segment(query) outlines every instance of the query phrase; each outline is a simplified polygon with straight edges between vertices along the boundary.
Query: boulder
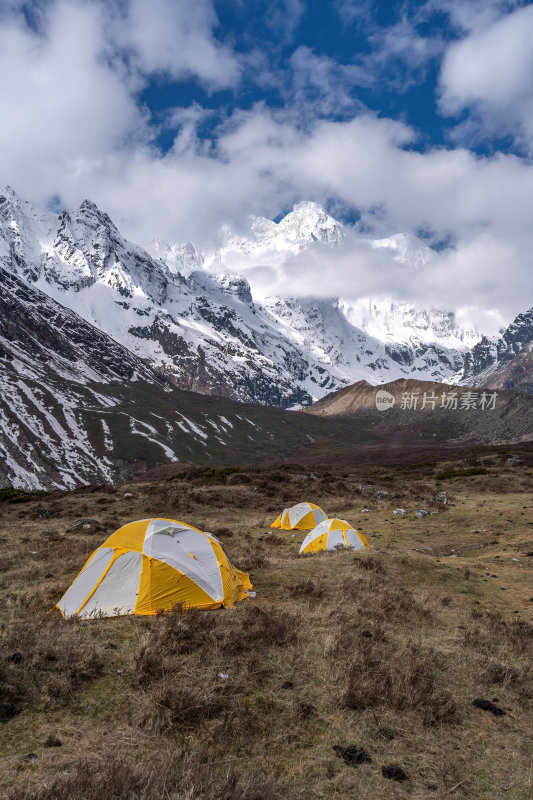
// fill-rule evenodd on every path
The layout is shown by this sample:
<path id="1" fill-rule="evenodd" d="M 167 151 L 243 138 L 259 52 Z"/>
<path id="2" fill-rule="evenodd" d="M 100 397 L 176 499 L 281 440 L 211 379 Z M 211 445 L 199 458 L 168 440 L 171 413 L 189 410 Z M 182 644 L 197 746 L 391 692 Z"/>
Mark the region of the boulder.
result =
<path id="1" fill-rule="evenodd" d="M 440 491 L 432 498 L 430 502 L 445 505 L 447 504 L 447 495 L 446 491 Z"/>

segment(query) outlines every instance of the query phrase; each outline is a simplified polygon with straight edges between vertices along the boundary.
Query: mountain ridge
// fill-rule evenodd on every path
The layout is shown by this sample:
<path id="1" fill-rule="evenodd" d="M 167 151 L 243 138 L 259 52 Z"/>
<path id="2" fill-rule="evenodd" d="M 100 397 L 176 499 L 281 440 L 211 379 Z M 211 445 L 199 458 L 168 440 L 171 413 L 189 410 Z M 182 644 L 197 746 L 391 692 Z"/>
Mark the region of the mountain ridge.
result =
<path id="1" fill-rule="evenodd" d="M 390 441 L 410 443 L 417 440 L 453 443 L 488 444 L 520 443 L 533 441 L 533 396 L 515 391 L 490 389 L 483 387 L 447 385 L 439 383 L 401 378 L 395 381 L 377 386 L 361 381 L 332 393 L 323 398 L 305 411 L 305 415 L 316 415 L 326 418 L 352 418 L 356 424 L 384 435 Z M 381 403 L 379 395 L 386 395 Z"/>
<path id="2" fill-rule="evenodd" d="M 261 303 L 254 301 L 247 279 L 212 269 L 224 266 L 224 252 L 236 243 L 228 231 L 225 248 L 206 258 L 190 244 L 157 247 L 158 258 L 124 239 L 108 215 L 87 199 L 74 212 L 40 212 L 10 189 L 0 193 L 0 264 L 68 307 L 166 375 L 183 389 L 282 407 L 305 406 L 328 391 L 363 377 L 379 381 L 412 373 L 450 381 L 460 370 L 473 333 L 462 339 L 446 321 L 446 312 L 415 312 L 411 306 L 390 306 L 387 313 L 374 302 L 375 312 L 363 315 L 367 331 L 357 325 L 360 309 L 337 299 L 271 298 Z M 316 203 L 302 202 L 278 223 L 257 218 L 252 223 L 255 239 L 237 239 L 239 248 L 272 248 L 282 253 L 315 246 L 338 247 L 345 236 L 344 228 Z M 376 323 L 376 336 L 369 332 L 373 313 L 380 319 L 396 319 L 405 336 L 399 344 Z M 312 317 L 320 330 L 319 339 L 309 322 Z"/>
<path id="3" fill-rule="evenodd" d="M 474 383 L 489 388 L 506 388 L 533 393 L 533 307 L 527 311 L 518 315 L 504 331 L 500 337 L 492 340 L 485 337 L 466 355 L 462 382 L 467 385 Z"/>
<path id="4" fill-rule="evenodd" d="M 412 447 L 413 427 L 404 412 L 391 435 L 391 426 L 376 425 L 372 415 L 357 417 L 357 425 L 344 408 L 341 416 L 320 417 L 320 402 L 304 413 L 250 404 L 180 390 L 148 364 L 32 284 L 0 267 L 0 486 L 11 485 L 27 489 L 66 489 L 85 484 L 120 483 L 167 464 L 196 464 L 213 468 L 289 459 L 350 458 L 368 447 Z M 507 403 L 509 423 L 502 428 L 500 417 L 490 417 L 488 441 L 496 434 L 506 441 L 513 441 L 522 424 L 532 426 L 529 405 Z M 453 424 L 438 430 L 438 438 L 431 443 L 442 447 L 450 438 L 464 444 L 473 426 L 457 426 Z M 440 384 L 426 384 L 448 392 L 456 388 Z M 359 382 L 374 396 L 376 389 L 366 382 Z M 351 391 L 345 388 L 336 395 Z"/>
<path id="5" fill-rule="evenodd" d="M 370 431 L 360 434 L 345 422 L 331 424 L 278 409 L 180 391 L 132 353 L 42 292 L 0 267 L 0 280 L 3 290 L 0 296 L 0 485 L 31 489 L 69 489 L 86 484 L 119 483 L 165 464 L 179 462 L 219 468 L 233 463 L 245 464 L 268 458 L 284 458 L 289 450 L 297 455 L 314 449 L 343 450 L 347 444 L 376 439 Z"/>

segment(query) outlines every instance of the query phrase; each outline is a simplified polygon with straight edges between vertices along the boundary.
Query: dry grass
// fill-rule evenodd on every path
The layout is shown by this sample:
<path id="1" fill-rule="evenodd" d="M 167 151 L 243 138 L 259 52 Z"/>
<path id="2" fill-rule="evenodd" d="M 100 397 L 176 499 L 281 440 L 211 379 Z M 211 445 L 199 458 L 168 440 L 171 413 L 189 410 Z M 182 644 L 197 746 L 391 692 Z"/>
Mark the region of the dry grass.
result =
<path id="1" fill-rule="evenodd" d="M 235 770 L 229 769 L 224 776 L 211 767 L 207 759 L 196 756 L 187 756 L 183 759 L 170 755 L 166 758 L 152 754 L 150 759 L 139 763 L 130 758 L 125 759 L 115 756 L 108 756 L 94 761 L 87 759 L 76 762 L 69 771 L 53 777 L 48 784 L 10 791 L 7 800 L 73 800 L 77 798 L 85 800 L 150 800 L 194 798 L 198 800 L 273 800 L 278 796 L 271 781 L 264 779 L 261 775 L 242 778 Z"/>
<path id="2" fill-rule="evenodd" d="M 94 680 L 102 674 L 104 663 L 104 652 L 101 644 L 95 640 L 94 631 L 75 620 L 63 620 L 57 613 L 40 617 L 38 626 L 30 615 L 9 630 L 3 641 L 3 651 L 8 653 L 7 658 L 11 673 L 10 678 L 25 686 L 27 695 L 32 697 L 40 708 L 48 710 L 57 706 L 67 704 L 74 699 L 81 686 Z"/>
<path id="3" fill-rule="evenodd" d="M 350 611 L 362 618 L 371 619 L 382 622 L 396 622 L 404 625 L 429 621 L 433 615 L 429 598 L 425 597 L 419 599 L 413 595 L 412 591 L 405 589 L 397 579 L 390 576 L 386 578 L 379 572 L 373 570 L 343 581 L 341 588 L 342 597 L 350 601 Z"/>
<path id="4" fill-rule="evenodd" d="M 410 469 L 391 463 L 334 473 L 315 465 L 221 473 L 193 471 L 164 483 L 62 493 L 17 504 L 0 504 L 2 566 L 0 570 L 1 636 L 0 673 L 0 787 L 8 800 L 156 800 L 186 800 L 358 797 L 368 800 L 439 799 L 529 800 L 533 793 L 531 764 L 533 732 L 531 561 L 522 554 L 533 549 L 530 463 L 506 468 L 506 459 L 491 453 L 443 461 L 423 459 Z M 91 551 L 115 528 L 133 518 L 180 517 L 219 536 L 235 566 L 250 571 L 257 597 L 228 610 L 175 612 L 157 617 L 75 622 L 49 612 Z M 359 526 L 372 542 L 372 552 L 297 556 L 304 533 L 271 532 L 269 525 L 282 506 L 308 498 Z M 350 767 L 333 749 L 354 745 L 368 753 L 373 761 Z M 449 469 L 466 469 L 481 464 L 489 474 L 466 475 L 447 486 L 434 475 Z M 475 698 L 497 699 L 506 715 L 496 717 L 471 705 Z M 384 778 L 381 767 L 398 763 L 409 776 L 401 785 Z M 444 509 L 428 503 L 439 489 L 448 489 L 450 505 Z M 97 524 L 65 533 L 78 518 L 96 518 Z M 419 507 L 439 512 L 419 520 L 413 514 Z M 408 509 L 405 518 L 391 516 L 396 506 Z"/>
<path id="5" fill-rule="evenodd" d="M 201 686 L 184 686 L 182 678 L 177 672 L 163 677 L 154 683 L 139 697 L 135 698 L 136 709 L 131 721 L 154 734 L 174 734 L 192 729 L 213 718 L 225 713 L 226 706 L 222 697 L 218 696 L 215 687 L 206 688 L 204 681 Z"/>
<path id="6" fill-rule="evenodd" d="M 507 621 L 499 614 L 473 612 L 471 624 L 467 628 L 464 635 L 465 643 L 479 652 L 490 655 L 497 654 L 503 649 L 507 649 L 518 655 L 528 655 L 531 659 L 533 655 L 533 625 L 525 620 L 511 620 Z"/>
<path id="7" fill-rule="evenodd" d="M 440 675 L 444 665 L 443 655 L 432 648 L 424 647 L 417 642 L 409 641 L 405 644 L 389 643 L 372 637 L 361 637 L 351 655 L 346 687 L 341 698 L 348 708 L 355 710 L 371 708 L 393 709 L 398 712 L 413 711 L 419 715 L 425 725 L 457 720 L 457 707 L 451 691 L 446 687 Z"/>

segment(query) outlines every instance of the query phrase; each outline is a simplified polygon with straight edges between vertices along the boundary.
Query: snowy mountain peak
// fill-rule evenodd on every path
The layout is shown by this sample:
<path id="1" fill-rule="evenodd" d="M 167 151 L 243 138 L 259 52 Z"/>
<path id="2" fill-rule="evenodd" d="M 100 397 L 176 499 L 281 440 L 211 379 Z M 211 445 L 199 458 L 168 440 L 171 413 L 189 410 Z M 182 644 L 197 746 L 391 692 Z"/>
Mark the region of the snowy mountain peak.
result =
<path id="1" fill-rule="evenodd" d="M 389 298 L 361 298 L 346 305 L 345 314 L 350 321 L 381 342 L 405 346 L 416 344 L 437 344 L 441 347 L 462 351 L 474 346 L 480 340 L 480 333 L 474 328 L 461 328 L 456 322 L 454 314 L 437 307 L 421 309 L 409 303 L 399 303 Z"/>
<path id="2" fill-rule="evenodd" d="M 74 213 L 63 212 L 58 218 L 58 224 L 55 237 L 51 247 L 45 249 L 46 256 L 44 266 L 44 271 L 47 281 L 57 284 L 64 289 L 73 289 L 77 291 L 99 280 L 111 278 L 110 273 L 116 273 L 120 263 L 120 255 L 124 248 L 123 240 L 109 216 L 98 208 L 95 203 L 85 199 Z M 121 281 L 124 289 L 126 284 L 123 274 Z M 117 280 L 116 274 L 111 280 Z"/>
<path id="3" fill-rule="evenodd" d="M 0 201 L 8 200 L 14 202 L 19 201 L 19 197 L 12 187 L 6 184 L 7 185 L 0 186 Z"/>
<path id="4" fill-rule="evenodd" d="M 84 224 L 91 227 L 103 227 L 120 238 L 120 233 L 107 213 L 103 211 L 92 201 L 88 199 L 84 199 L 73 216 L 80 224 Z"/>
<path id="5" fill-rule="evenodd" d="M 4 186 L 0 191 L 0 264 L 5 265 L 9 271 L 18 272 L 31 281 L 35 281 L 39 276 L 39 264 L 43 244 L 49 242 L 52 236 L 56 218 L 52 213 L 39 210 L 18 196 L 10 186 Z"/>
<path id="6" fill-rule="evenodd" d="M 267 218 L 255 216 L 250 217 L 250 226 L 248 235 L 236 235 L 228 225 L 223 225 L 220 231 L 223 246 L 205 255 L 205 266 L 219 271 L 219 265 L 227 268 L 228 262 L 231 266 L 235 257 L 240 258 L 244 255 L 253 259 L 260 259 L 264 264 L 264 259 L 297 253 L 316 243 L 323 243 L 337 246 L 345 237 L 344 226 L 330 215 L 320 204 L 310 201 L 302 201 L 294 206 L 292 210 L 277 223 Z"/>
<path id="7" fill-rule="evenodd" d="M 292 211 L 287 214 L 278 224 L 278 230 L 283 231 L 289 240 L 305 242 L 320 241 L 335 244 L 341 241 L 344 236 L 343 225 L 330 216 L 320 204 L 310 201 L 302 201 L 294 206 Z"/>
<path id="8" fill-rule="evenodd" d="M 494 371 L 503 369 L 511 372 L 506 376 L 513 379 L 508 388 L 524 386 L 528 392 L 532 384 L 531 369 L 533 337 L 533 307 L 527 311 L 519 314 L 504 331 L 500 337 L 494 338 L 483 337 L 467 355 L 462 375 L 462 379 L 466 384 L 480 382 L 484 385 L 491 385 Z M 487 378 L 490 383 L 483 383 Z M 498 386 L 497 380 L 493 385 Z"/>
<path id="9" fill-rule="evenodd" d="M 164 263 L 171 274 L 175 275 L 179 273 L 183 275 L 187 275 L 194 271 L 202 268 L 204 263 L 204 258 L 192 243 L 188 242 L 182 242 L 171 244 L 161 241 L 157 239 L 153 239 L 150 243 L 150 250 L 154 256 Z"/>
<path id="10" fill-rule="evenodd" d="M 195 291 L 202 291 L 208 294 L 211 298 L 223 301 L 229 297 L 233 297 L 245 303 L 251 304 L 253 300 L 249 283 L 244 277 L 236 274 L 216 273 L 208 273 L 202 270 L 198 270 L 191 273 L 188 280 L 189 286 Z"/>
<path id="11" fill-rule="evenodd" d="M 85 198 L 81 203 L 79 207 L 79 211 L 86 211 L 99 214 L 100 212 L 96 204 L 92 200 Z"/>
<path id="12" fill-rule="evenodd" d="M 204 254 L 189 243 L 176 244 L 152 243 L 151 253 L 124 239 L 110 219 L 92 201 L 84 201 L 77 210 L 58 215 L 40 211 L 11 193 L 0 196 L 0 265 L 70 309 L 166 375 L 183 389 L 284 407 L 309 404 L 312 399 L 363 378 L 374 384 L 405 376 L 450 381 L 463 370 L 466 352 L 480 337 L 477 332 L 461 329 L 446 309 L 422 308 L 381 298 L 318 299 L 277 297 L 254 302 L 247 278 L 257 268 L 282 272 L 284 262 L 301 252 L 317 248 L 327 265 L 329 248 L 356 235 L 315 202 L 299 202 L 279 223 L 256 216 L 245 236 L 228 235 L 222 248 Z M 412 234 L 398 234 L 384 239 L 365 242 L 369 246 L 385 248 L 412 270 L 434 254 Z M 523 317 L 506 348 L 515 351 L 529 337 L 529 319 Z M 302 294 L 311 289 L 302 282 Z"/>
<path id="13" fill-rule="evenodd" d="M 395 259 L 399 262 L 418 268 L 424 265 L 436 255 L 434 250 L 427 246 L 417 237 L 411 233 L 398 233 L 388 237 L 366 241 L 372 249 L 382 249 L 392 251 Z"/>
<path id="14" fill-rule="evenodd" d="M 30 203 L 23 199 L 8 185 L 0 186 L 0 220 L 12 222 L 15 221 L 19 222 L 34 219 L 40 219 L 42 220 L 52 218 L 52 214 L 38 210 Z"/>

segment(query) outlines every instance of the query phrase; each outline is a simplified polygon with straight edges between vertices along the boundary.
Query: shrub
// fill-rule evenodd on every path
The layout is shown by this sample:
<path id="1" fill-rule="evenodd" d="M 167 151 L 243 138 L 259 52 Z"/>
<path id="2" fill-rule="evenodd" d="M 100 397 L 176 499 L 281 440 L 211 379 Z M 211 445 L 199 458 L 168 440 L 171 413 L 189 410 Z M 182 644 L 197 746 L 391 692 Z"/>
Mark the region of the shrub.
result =
<path id="1" fill-rule="evenodd" d="M 504 686 L 512 686 L 521 682 L 524 677 L 524 671 L 518 666 L 514 664 L 507 664 L 491 658 L 482 669 L 480 677 L 483 682 L 490 684 L 496 684 Z"/>
<path id="2" fill-rule="evenodd" d="M 20 654 L 22 660 L 20 666 L 21 677 L 28 689 L 28 694 L 37 692 L 46 707 L 67 704 L 75 695 L 77 689 L 85 683 L 89 683 L 102 674 L 104 663 L 103 654 L 92 638 L 90 626 L 76 619 L 65 620 L 56 612 L 52 614 L 33 614 L 22 621 L 5 635 L 3 643 L 8 652 Z"/>
<path id="3" fill-rule="evenodd" d="M 201 686 L 197 685 L 193 687 L 181 685 L 180 680 L 174 674 L 164 676 L 161 680 L 154 682 L 147 690 L 141 699 L 138 714 L 138 724 L 155 734 L 167 734 L 192 728 L 219 714 L 225 707 L 220 698 L 216 696 L 212 687 Z"/>
<path id="4" fill-rule="evenodd" d="M 182 759 L 176 755 L 162 756 L 152 755 L 140 762 L 110 754 L 98 760 L 90 759 L 78 761 L 69 772 L 57 774 L 45 784 L 38 786 L 17 787 L 8 794 L 7 800 L 72 800 L 77 797 L 86 800 L 159 800 L 164 797 L 173 800 L 189 799 L 194 800 L 275 800 L 280 796 L 274 782 L 261 775 L 252 775 L 245 782 L 232 767 L 220 774 L 205 759 L 197 755 L 189 755 Z"/>
<path id="5" fill-rule="evenodd" d="M 224 645 L 231 650 L 242 650 L 251 648 L 284 647 L 295 643 L 297 639 L 297 619 L 294 615 L 280 611 L 271 611 L 265 612 L 248 602 L 244 607 L 238 608 L 239 614 L 233 615 L 232 622 L 228 629 L 228 638 Z"/>
<path id="6" fill-rule="evenodd" d="M 342 584 L 340 593 L 344 604 L 347 599 L 353 602 L 352 610 L 361 616 L 383 622 L 409 623 L 429 621 L 433 616 L 429 607 L 421 603 L 410 591 L 405 589 L 390 576 L 385 580 L 380 576 L 381 570 L 377 565 L 380 561 L 369 559 L 362 559 L 356 562 L 361 566 L 366 562 L 370 562 L 369 567 L 362 567 L 365 572 L 356 578 L 346 579 Z"/>
<path id="7" fill-rule="evenodd" d="M 364 557 L 354 556 L 354 562 L 356 566 L 363 570 L 374 571 L 380 574 L 387 574 L 387 571 L 383 564 L 382 560 L 374 556 Z"/>
<path id="8" fill-rule="evenodd" d="M 471 467 L 473 468 L 455 469 L 450 469 L 439 473 L 435 476 L 437 480 L 442 480 L 450 478 L 464 477 L 489 474 L 489 469 L 482 467 Z"/>
<path id="9" fill-rule="evenodd" d="M 312 598 L 318 600 L 323 598 L 324 594 L 324 588 L 311 579 L 307 579 L 290 585 L 289 590 L 289 594 L 293 597 L 306 597 L 310 599 Z"/>
<path id="10" fill-rule="evenodd" d="M 179 656 L 191 653 L 204 646 L 209 639 L 217 623 L 216 616 L 212 611 L 205 611 L 198 609 L 191 609 L 184 611 L 177 607 L 170 613 L 158 616 L 147 621 L 147 635 L 134 660 L 134 681 L 141 686 L 148 686 L 165 675 L 169 668 L 169 663 L 172 670 L 179 669 Z"/>
<path id="11" fill-rule="evenodd" d="M 373 638 L 362 638 L 353 656 L 343 697 L 344 705 L 355 710 L 378 707 L 392 708 L 398 711 L 415 711 L 426 725 L 454 719 L 456 715 L 456 706 L 450 692 L 442 685 L 440 674 L 442 667 L 442 656 L 431 648 L 425 648 L 413 642 L 402 645 L 376 642 Z"/>
<path id="12" fill-rule="evenodd" d="M 253 546 L 244 547 L 234 553 L 232 547 L 232 563 L 237 564 L 240 570 L 247 572 L 258 569 L 265 568 L 269 563 L 269 553 L 263 543 L 254 543 Z"/>
<path id="13" fill-rule="evenodd" d="M 15 716 L 22 710 L 23 702 L 25 698 L 26 692 L 21 679 L 20 668 L 17 663 L 18 659 L 14 658 L 11 664 L 2 664 L 0 661 L 0 723 L 6 722 Z"/>
<path id="14" fill-rule="evenodd" d="M 0 488 L 0 502 L 15 503 L 21 503 L 33 500 L 38 497 L 46 496 L 48 493 L 43 490 L 27 490 L 10 487 Z"/>
<path id="15" fill-rule="evenodd" d="M 472 612 L 473 623 L 465 630 L 464 639 L 466 644 L 483 653 L 492 654 L 499 652 L 503 645 L 519 655 L 533 655 L 533 625 L 521 620 L 514 620 L 508 623 L 498 614 L 485 615 L 478 612 Z"/>

